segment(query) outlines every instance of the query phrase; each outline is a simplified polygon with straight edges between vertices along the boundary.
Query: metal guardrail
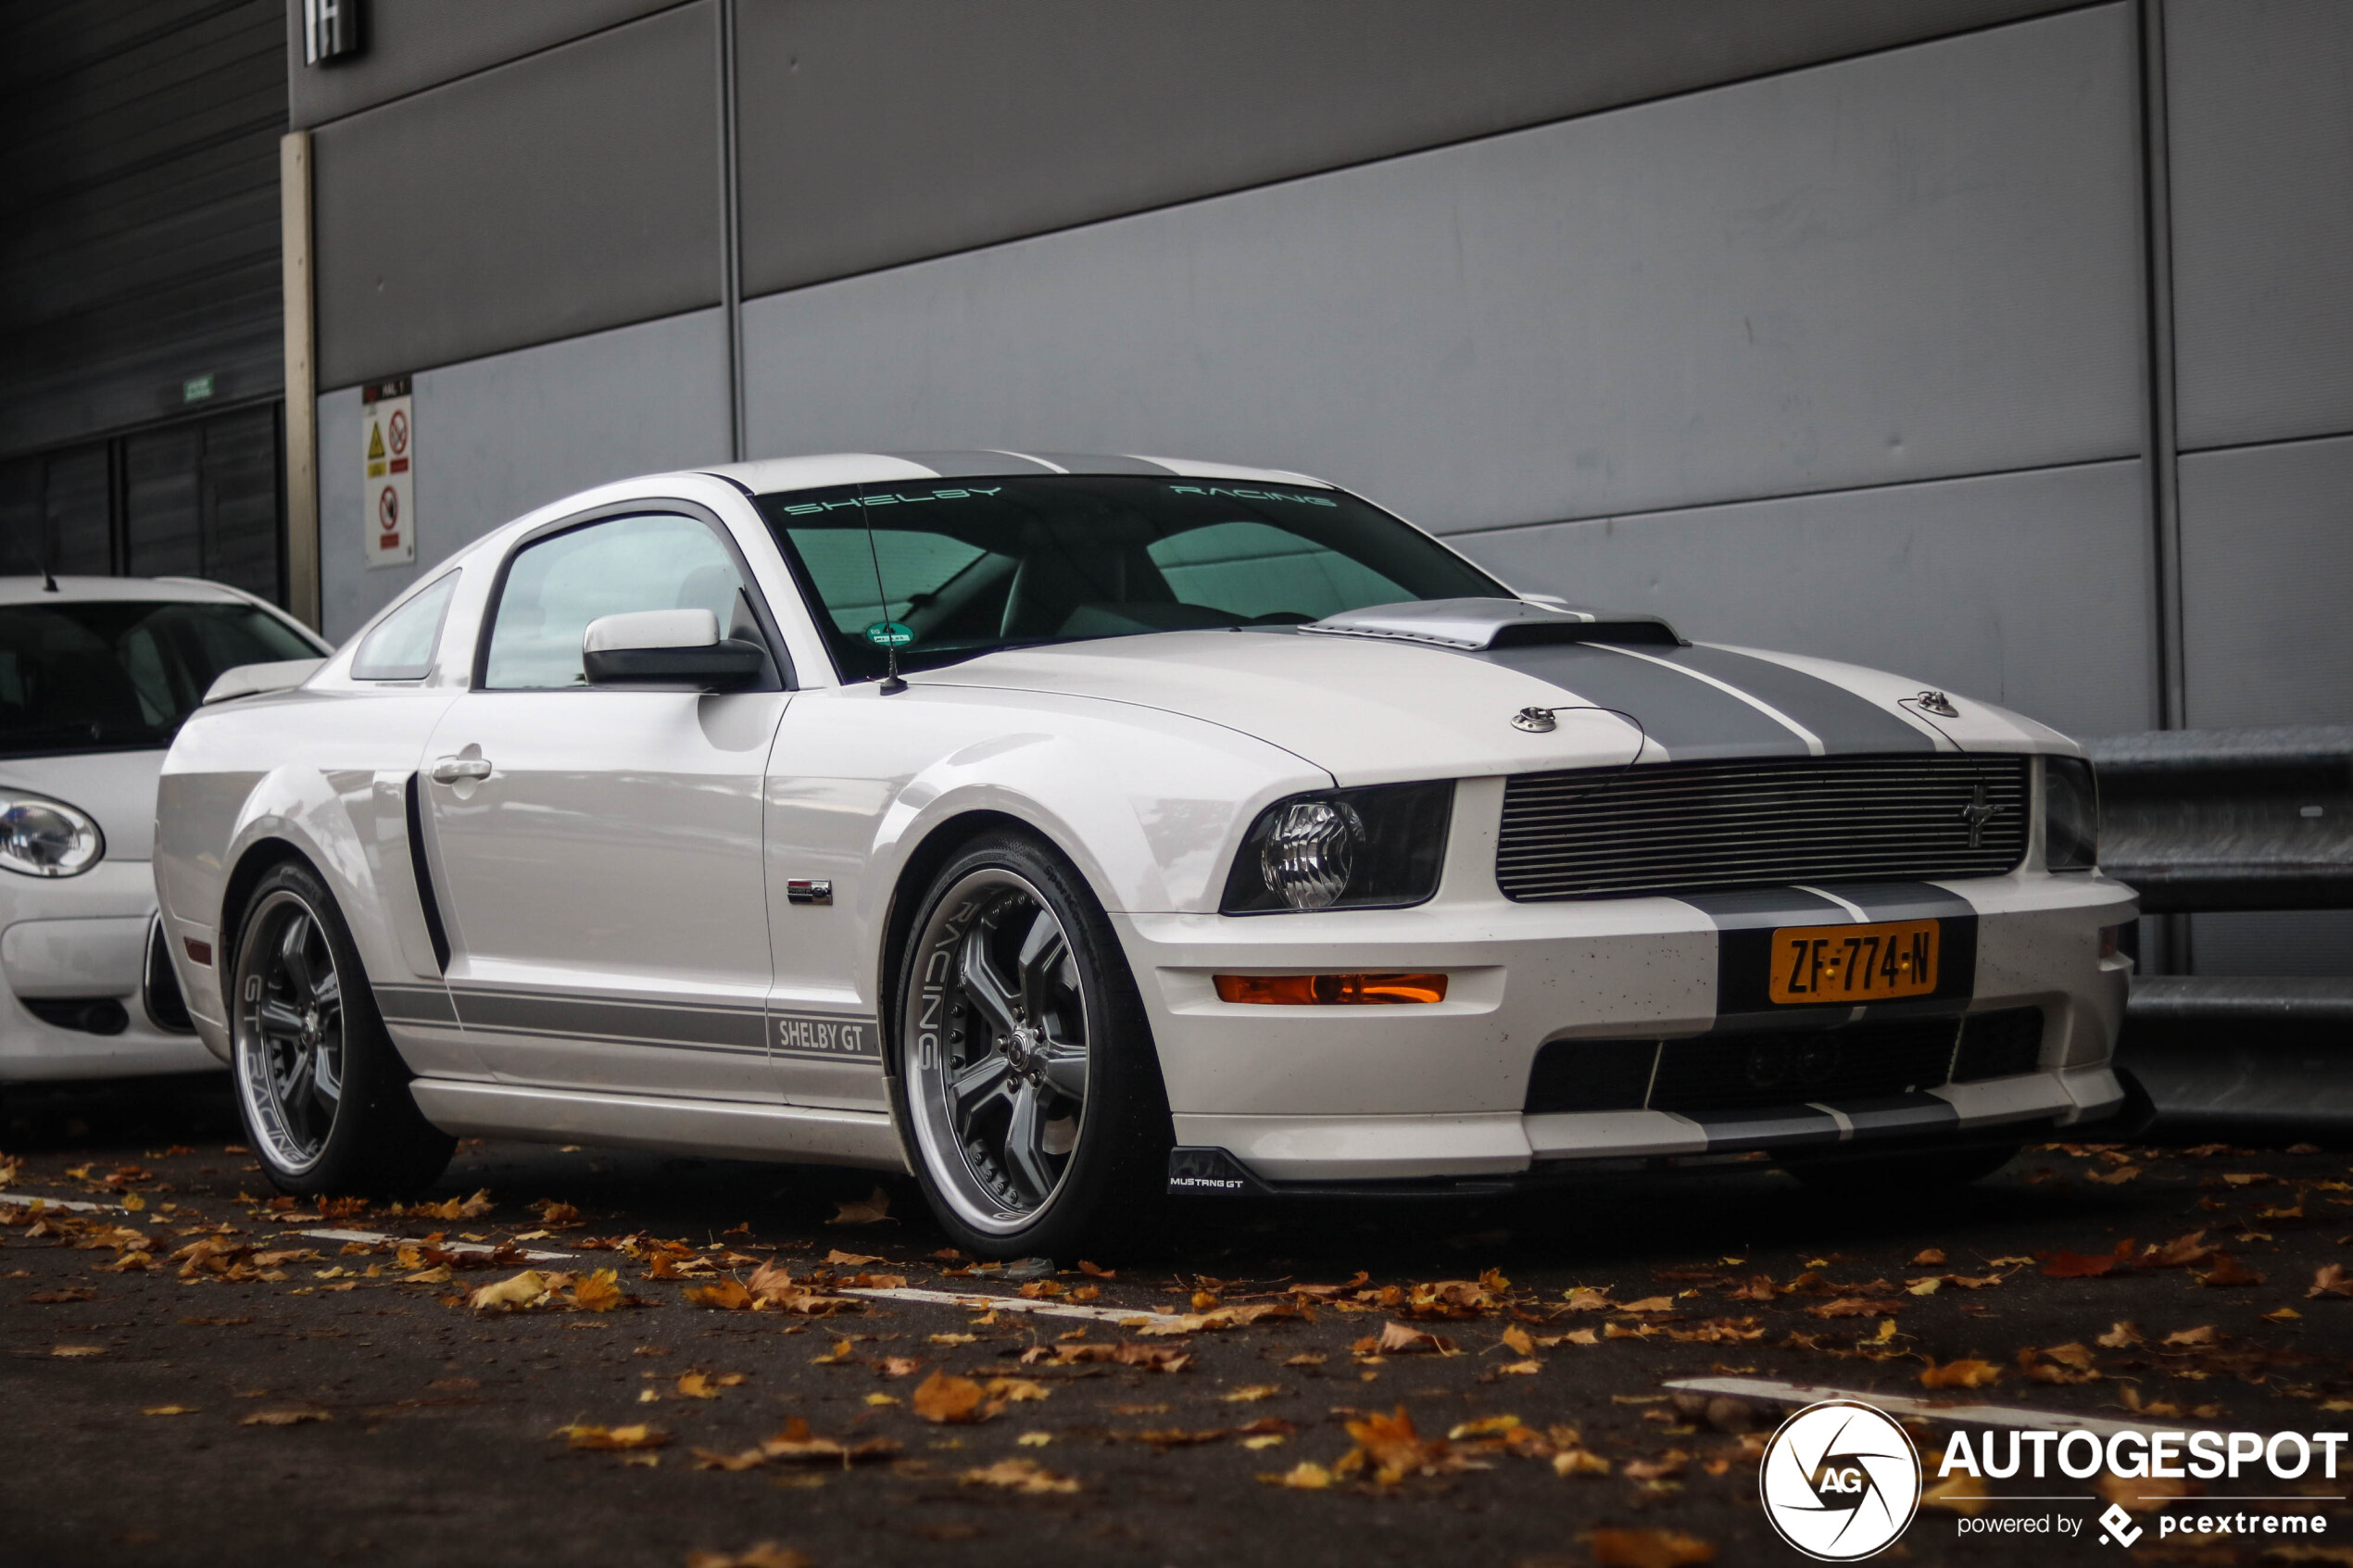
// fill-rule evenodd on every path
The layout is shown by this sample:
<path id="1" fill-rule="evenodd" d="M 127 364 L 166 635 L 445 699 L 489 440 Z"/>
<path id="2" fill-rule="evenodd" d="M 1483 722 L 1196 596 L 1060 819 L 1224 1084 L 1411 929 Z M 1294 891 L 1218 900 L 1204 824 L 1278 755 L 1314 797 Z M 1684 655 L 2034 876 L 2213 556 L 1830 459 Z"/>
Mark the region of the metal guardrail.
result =
<path id="1" fill-rule="evenodd" d="M 2144 914 L 2353 908 L 2353 725 L 2159 733 L 2115 736 L 2086 746 L 2096 770 L 2102 807 L 2101 869 L 2139 890 Z"/>
<path id="2" fill-rule="evenodd" d="M 2353 909 L 2353 725 L 2133 734 L 2090 744 L 2102 799 L 2102 870 L 2136 889 L 2144 915 Z M 2135 1131 L 2177 1124 L 2257 1135 L 2353 1134 L 2353 977 L 2138 975 L 2134 981 L 2117 1062 L 2145 1096 Z"/>

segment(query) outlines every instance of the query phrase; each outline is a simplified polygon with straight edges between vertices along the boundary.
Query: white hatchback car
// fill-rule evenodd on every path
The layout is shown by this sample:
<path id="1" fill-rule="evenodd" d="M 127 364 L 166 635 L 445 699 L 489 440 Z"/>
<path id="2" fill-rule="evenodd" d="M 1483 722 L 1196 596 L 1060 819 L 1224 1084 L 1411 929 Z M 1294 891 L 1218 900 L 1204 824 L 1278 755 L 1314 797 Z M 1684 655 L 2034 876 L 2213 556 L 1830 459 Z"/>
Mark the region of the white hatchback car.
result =
<path id="1" fill-rule="evenodd" d="M 1655 617 L 1604 616 L 1520 597 L 1433 537 L 1320 480 L 1174 459 L 990 452 L 803 458 L 626 481 L 569 498 L 493 532 L 408 594 L 303 685 L 212 704 L 182 728 L 161 778 L 157 881 L 178 971 L 202 1038 L 235 1068 L 244 1116 L 271 1178 L 296 1192 L 394 1187 L 432 1179 L 459 1134 L 493 1134 L 912 1169 L 959 1245 L 986 1254 L 1068 1253 L 1156 1193 L 1494 1187 L 1608 1160 L 1769 1151 L 1801 1172 L 1867 1155 L 1878 1179 L 1967 1179 L 2036 1135 L 2121 1103 L 2109 1061 L 2128 967 L 2114 948 L 2133 896 L 2097 873 L 2091 773 L 2064 736 L 1990 706 L 1824 660 L 1690 644 Z"/>
<path id="2" fill-rule="evenodd" d="M 150 861 L 157 772 L 175 733 L 223 671 L 257 662 L 320 659 L 331 650 L 289 616 L 244 592 L 199 580 L 72 577 L 0 579 L 0 936 L 6 996 L 0 1003 L 0 1085 L 217 1070 L 220 1063 L 196 1038 L 160 938 Z"/>

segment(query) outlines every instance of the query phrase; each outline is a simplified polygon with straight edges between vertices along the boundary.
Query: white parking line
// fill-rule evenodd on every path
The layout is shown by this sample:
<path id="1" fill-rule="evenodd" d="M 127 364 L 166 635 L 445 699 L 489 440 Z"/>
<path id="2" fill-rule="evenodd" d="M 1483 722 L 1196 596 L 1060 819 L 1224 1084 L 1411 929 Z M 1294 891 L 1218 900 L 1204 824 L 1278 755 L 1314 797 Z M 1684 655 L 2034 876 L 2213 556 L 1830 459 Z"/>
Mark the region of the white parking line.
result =
<path id="1" fill-rule="evenodd" d="M 0 1202 L 29 1207 L 37 1204 L 44 1207 L 77 1211 L 128 1211 L 122 1204 L 100 1203 L 10 1193 L 0 1193 Z"/>
<path id="2" fill-rule="evenodd" d="M 1101 1308 L 1045 1298 L 1012 1298 L 975 1292 L 951 1292 L 913 1287 L 843 1287 L 836 1293 L 850 1296 L 954 1307 L 974 1311 L 1010 1311 L 1044 1316 L 1076 1318 L 1139 1325 L 1153 1322 L 1155 1314 L 1141 1311 Z"/>
<path id="3" fill-rule="evenodd" d="M 398 1236 L 382 1233 L 338 1229 L 307 1229 L 293 1233 L 307 1238 L 385 1245 L 425 1245 L 422 1238 Z M 444 1241 L 430 1244 L 443 1250 L 463 1256 L 490 1254 L 499 1249 L 497 1244 Z M 527 1261 L 546 1261 L 570 1260 L 577 1254 L 524 1248 L 519 1255 Z"/>
<path id="4" fill-rule="evenodd" d="M 1930 1399 L 1908 1396 L 1745 1377 L 1713 1377 L 1667 1381 L 1663 1386 L 1668 1389 L 1801 1405 L 1830 1399 L 1850 1399 L 1869 1404 L 1893 1415 L 1907 1415 L 1942 1423 L 2061 1431 L 2080 1430 L 2104 1437 L 2121 1432 L 2145 1432 L 2161 1424 L 2154 1421 L 2124 1422 L 2019 1408 Z"/>

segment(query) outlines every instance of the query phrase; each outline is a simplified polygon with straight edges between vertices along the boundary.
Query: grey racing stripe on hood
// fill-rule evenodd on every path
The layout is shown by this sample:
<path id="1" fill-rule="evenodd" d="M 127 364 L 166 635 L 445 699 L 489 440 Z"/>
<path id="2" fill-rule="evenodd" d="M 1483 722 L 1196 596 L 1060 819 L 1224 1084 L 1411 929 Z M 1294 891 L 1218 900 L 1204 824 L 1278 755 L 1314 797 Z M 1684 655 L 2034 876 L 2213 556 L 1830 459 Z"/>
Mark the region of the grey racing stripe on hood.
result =
<path id="1" fill-rule="evenodd" d="M 1662 656 L 1750 692 L 1813 732 L 1831 754 L 1929 752 L 1936 749 L 1933 740 L 1913 724 L 1847 689 L 1800 670 L 1722 648 L 1697 645 L 1657 652 Z"/>
<path id="2" fill-rule="evenodd" d="M 1467 654 L 1554 684 L 1580 701 L 1629 712 L 1674 760 L 1815 754 L 1809 734 L 1829 756 L 1934 751 L 1934 743 L 1919 729 L 1843 688 L 1803 671 L 1722 649 L 1692 646 L 1620 649 L 1607 644 L 1579 643 L 1491 648 Z"/>
<path id="3" fill-rule="evenodd" d="M 1645 734 L 1676 760 L 1811 755 L 1809 748 L 1794 732 L 1741 698 L 1660 662 L 1629 657 L 1604 645 L 1574 643 L 1511 646 L 1463 653 L 1552 684 L 1563 693 L 1565 701 L 1617 709 L 1635 716 Z M 1662 655 L 1686 651 L 1661 647 Z"/>

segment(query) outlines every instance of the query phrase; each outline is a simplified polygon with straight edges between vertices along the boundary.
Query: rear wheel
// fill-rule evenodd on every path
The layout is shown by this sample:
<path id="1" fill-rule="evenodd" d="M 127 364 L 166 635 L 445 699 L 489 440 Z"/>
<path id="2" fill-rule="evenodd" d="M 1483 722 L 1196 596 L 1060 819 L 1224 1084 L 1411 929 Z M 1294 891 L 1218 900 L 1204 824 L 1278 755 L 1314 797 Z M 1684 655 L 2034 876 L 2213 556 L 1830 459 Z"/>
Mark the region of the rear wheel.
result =
<path id="1" fill-rule="evenodd" d="M 232 1061 L 241 1118 L 264 1172 L 281 1191 L 304 1195 L 351 1194 L 402 1196 L 432 1184 L 447 1165 L 456 1140 L 425 1122 L 408 1091 L 409 1075 L 383 1025 L 347 928 L 331 896 L 308 867 L 289 861 L 264 875 L 240 920 L 232 1007 Z"/>
<path id="2" fill-rule="evenodd" d="M 937 873 L 921 902 L 899 968 L 894 1098 L 920 1179 L 935 1214 L 964 1250 L 990 1259 L 1041 1255 L 1067 1261 L 1083 1248 L 1132 1248 L 1149 1231 L 1164 1182 L 1171 1127 L 1152 1043 L 1132 978 L 1101 909 L 1063 858 L 1023 836 L 991 834 L 969 846 Z"/>

